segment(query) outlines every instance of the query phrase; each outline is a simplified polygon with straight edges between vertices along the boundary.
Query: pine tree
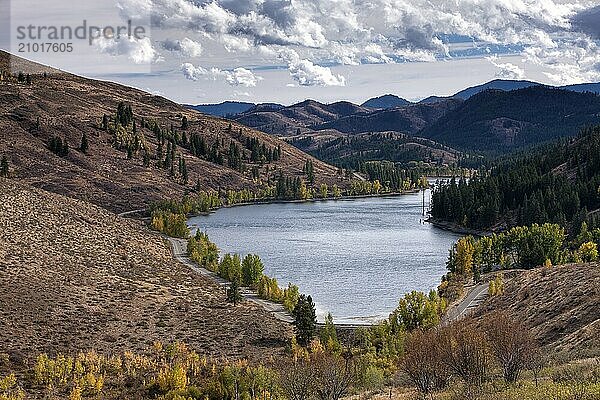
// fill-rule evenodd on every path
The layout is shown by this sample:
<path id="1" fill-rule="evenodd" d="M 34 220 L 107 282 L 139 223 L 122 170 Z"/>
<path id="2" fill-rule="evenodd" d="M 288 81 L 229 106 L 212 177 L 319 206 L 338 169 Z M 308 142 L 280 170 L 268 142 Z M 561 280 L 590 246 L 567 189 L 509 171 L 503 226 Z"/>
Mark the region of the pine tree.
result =
<path id="1" fill-rule="evenodd" d="M 243 300 L 238 281 L 234 280 L 235 281 L 231 282 L 230 286 L 227 290 L 227 300 L 232 303 L 236 306 L 238 304 Z"/>
<path id="2" fill-rule="evenodd" d="M 300 295 L 296 306 L 293 311 L 294 323 L 294 330 L 297 340 L 300 345 L 305 347 L 309 345 L 315 334 L 316 330 L 316 312 L 315 305 L 312 300 L 311 296 L 302 295 Z"/>
<path id="3" fill-rule="evenodd" d="M 182 177 L 184 184 L 186 184 L 187 185 L 189 177 L 188 178 L 188 173 L 185 159 L 183 159 L 182 162 Z"/>
<path id="4" fill-rule="evenodd" d="M 183 116 L 182 121 L 181 129 L 185 130 L 188 129 L 189 125 L 188 120 L 186 116 Z"/>
<path id="5" fill-rule="evenodd" d="M 2 159 L 0 162 L 0 176 L 4 177 L 8 177 L 9 173 L 9 165 L 8 160 L 6 155 L 5 154 L 2 158 Z"/>
<path id="6" fill-rule="evenodd" d="M 87 136 L 84 132 L 82 135 L 80 149 L 84 154 L 87 154 L 88 148 L 89 150 L 89 145 Z"/>

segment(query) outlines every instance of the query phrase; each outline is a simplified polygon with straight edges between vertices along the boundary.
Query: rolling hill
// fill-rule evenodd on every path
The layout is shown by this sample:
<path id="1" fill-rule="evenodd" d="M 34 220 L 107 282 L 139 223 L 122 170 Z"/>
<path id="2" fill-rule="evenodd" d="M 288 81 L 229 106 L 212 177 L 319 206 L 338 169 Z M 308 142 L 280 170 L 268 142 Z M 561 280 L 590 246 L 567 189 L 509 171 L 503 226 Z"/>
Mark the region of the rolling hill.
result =
<path id="1" fill-rule="evenodd" d="M 88 201 L 116 212 L 127 211 L 146 207 L 152 201 L 180 196 L 194 189 L 211 190 L 242 189 L 259 190 L 268 179 L 280 173 L 292 177 L 304 175 L 303 168 L 309 158 L 314 164 L 316 183 L 325 182 L 343 187 L 347 182 L 341 181 L 336 168 L 319 161 L 277 138 L 229 121 L 207 116 L 160 97 L 114 83 L 87 79 L 15 58 L 24 72 L 32 74 L 32 84 L 28 85 L 10 76 L 0 82 L 0 155 L 8 156 L 11 175 L 36 187 Z M 281 149 L 281 157 L 269 163 L 251 161 L 249 143 L 255 143 L 267 150 Z M 126 130 L 116 128 L 117 109 L 120 102 L 131 108 L 136 127 L 132 128 L 131 120 Z M 165 136 L 175 141 L 175 157 L 169 161 L 175 169 L 166 168 L 165 149 Z M 244 168 L 229 168 L 230 148 L 238 148 Z M 50 151 L 50 141 L 57 138 L 69 145 L 68 155 Z M 0 70 L 9 71 L 9 53 L 1 52 L 0 57 Z M 187 184 L 181 171 L 177 169 L 179 157 L 186 162 Z M 78 150 L 85 132 L 90 147 L 86 153 Z M 252 169 L 261 176 L 256 180 Z M 159 150 L 159 140 L 164 144 Z"/>
<path id="2" fill-rule="evenodd" d="M 600 355 L 600 318 L 596 308 L 600 302 L 600 266 L 597 262 L 590 264 L 573 264 L 548 268 L 540 268 L 520 273 L 517 277 L 507 283 L 504 294 L 490 298 L 475 310 L 475 317 L 480 318 L 494 311 L 501 310 L 522 322 L 528 327 L 539 342 L 555 356 L 561 353 L 570 357 L 588 358 Z M 547 297 L 551 293 L 551 300 Z"/>
<path id="3" fill-rule="evenodd" d="M 329 104 L 323 104 L 313 100 L 307 100 L 300 103 L 281 108 L 276 108 L 269 106 L 258 106 L 234 118 L 236 122 L 255 128 L 267 133 L 278 135 L 289 135 L 296 134 L 298 129 L 303 130 L 311 129 L 316 126 L 345 117 L 353 115 L 360 115 L 367 114 L 373 110 L 347 102 L 340 102 Z"/>
<path id="4" fill-rule="evenodd" d="M 127 351 L 145 351 L 156 342 L 182 341 L 208 356 L 218 357 L 263 359 L 269 355 L 282 354 L 286 337 L 291 337 L 291 329 L 251 302 L 246 302 L 236 307 L 227 303 L 225 289 L 173 259 L 169 244 L 158 233 L 150 231 L 141 222 L 125 219 L 90 203 L 34 188 L 16 179 L 0 178 L 0 318 L 0 352 L 18 362 L 30 360 L 40 352 L 69 354 L 91 348 L 106 354 Z"/>
<path id="5" fill-rule="evenodd" d="M 405 133 L 415 135 L 415 134 L 458 106 L 461 102 L 460 100 L 450 99 L 435 103 L 425 104 L 412 104 L 407 106 L 377 111 L 365 114 L 354 114 L 347 116 L 341 116 L 337 119 L 332 121 L 323 123 L 313 127 L 315 130 L 334 129 L 344 133 L 354 133 L 377 132 L 392 131 Z"/>
<path id="6" fill-rule="evenodd" d="M 450 97 L 466 100 L 475 95 L 484 91 L 489 90 L 493 90 L 510 91 L 541 85 L 535 82 L 522 80 L 502 80 L 498 79 L 479 85 L 465 89 L 455 94 Z"/>
<path id="7" fill-rule="evenodd" d="M 242 113 L 256 106 L 254 103 L 226 101 L 218 104 L 187 105 L 184 105 L 188 108 L 196 110 L 208 115 L 218 116 L 222 117 L 226 117 Z"/>
<path id="8" fill-rule="evenodd" d="M 348 168 L 354 168 L 360 161 L 390 161 L 406 165 L 425 163 L 434 166 L 448 166 L 455 165 L 464 155 L 460 152 L 430 140 L 411 136 L 397 132 L 372 132 L 349 135 L 333 130 L 323 130 L 300 135 L 296 135 L 283 138 L 288 142 L 322 160 Z"/>
<path id="9" fill-rule="evenodd" d="M 511 91 L 488 90 L 475 95 L 431 124 L 420 131 L 418 135 L 461 149 L 495 152 L 504 152 L 546 142 L 560 137 L 576 135 L 582 127 L 597 124 L 600 120 L 600 97 L 592 93 L 581 93 L 540 86 L 535 86 Z"/>
<path id="10" fill-rule="evenodd" d="M 365 102 L 360 106 L 374 109 L 386 109 L 404 106 L 411 104 L 409 101 L 399 97 L 391 94 L 387 94 L 382 96 L 370 99 Z"/>

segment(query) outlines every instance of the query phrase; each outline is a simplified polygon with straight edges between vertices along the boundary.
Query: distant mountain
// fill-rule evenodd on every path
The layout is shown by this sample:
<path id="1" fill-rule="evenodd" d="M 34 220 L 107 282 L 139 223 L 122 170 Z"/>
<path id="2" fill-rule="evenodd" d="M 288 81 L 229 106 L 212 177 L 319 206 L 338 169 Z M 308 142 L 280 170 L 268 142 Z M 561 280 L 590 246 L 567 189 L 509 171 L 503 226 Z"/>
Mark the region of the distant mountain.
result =
<path id="1" fill-rule="evenodd" d="M 382 96 L 370 99 L 365 102 L 360 106 L 374 109 L 386 109 L 404 106 L 411 104 L 411 102 L 397 96 L 391 94 L 387 94 Z"/>
<path id="2" fill-rule="evenodd" d="M 526 88 L 533 86 L 538 86 L 541 84 L 534 82 L 530 81 L 516 80 L 494 80 L 484 84 L 468 88 L 457 93 L 452 97 L 460 98 L 464 100 L 468 99 L 473 96 L 486 90 L 497 90 L 508 91 Z"/>
<path id="3" fill-rule="evenodd" d="M 347 102 L 340 102 L 325 104 L 312 100 L 308 100 L 286 107 L 272 107 L 259 105 L 237 116 L 234 121 L 280 137 L 302 150 L 318 158 L 346 167 L 355 167 L 359 161 L 387 160 L 403 163 L 416 162 L 439 166 L 455 164 L 462 156 L 460 152 L 430 140 L 410 136 L 460 104 L 462 100 L 453 99 L 440 102 L 436 104 L 413 104 L 387 109 L 374 109 Z"/>
<path id="4" fill-rule="evenodd" d="M 275 105 L 257 105 L 236 116 L 234 121 L 283 138 L 303 149 L 331 161 L 352 158 L 356 149 L 360 148 L 365 157 L 378 157 L 385 152 L 383 147 L 400 142 L 396 136 L 390 141 L 383 136 L 366 135 L 380 132 L 399 133 L 415 137 L 422 137 L 461 151 L 477 151 L 503 153 L 560 137 L 574 135 L 585 125 L 600 123 L 600 98 L 594 93 L 600 93 L 600 84 L 586 84 L 566 86 L 562 89 L 527 81 L 494 80 L 485 84 L 465 89 L 450 97 L 432 96 L 417 103 L 410 103 L 394 95 L 387 95 L 372 99 L 361 105 L 345 102 L 325 104 L 312 100 L 308 100 L 286 107 Z M 392 157 L 399 161 L 414 157 L 417 152 L 400 152 Z M 362 134 L 349 146 L 335 141 Z M 333 151 L 314 148 L 315 143 L 334 149 Z M 444 163 L 453 158 L 446 155 L 437 159 Z M 380 138 L 379 149 L 366 141 L 376 141 Z M 402 142 L 403 151 L 409 147 L 416 149 Z M 422 162 L 431 158 L 421 157 Z M 405 103 L 391 108 L 385 107 Z M 295 142 L 294 137 L 302 139 Z"/>
<path id="5" fill-rule="evenodd" d="M 545 86 L 551 88 L 557 88 L 577 92 L 587 92 L 600 93 L 600 83 L 589 83 L 570 85 L 557 87 L 549 85 L 544 85 L 536 82 L 523 80 L 494 80 L 484 84 L 468 88 L 459 92 L 451 97 L 460 98 L 466 100 L 474 95 L 489 89 L 507 91 L 522 89 L 535 86 Z M 433 96 L 421 102 L 425 102 L 438 101 L 443 98 Z"/>
<path id="6" fill-rule="evenodd" d="M 302 131 L 327 122 L 352 115 L 362 115 L 373 111 L 372 110 L 347 102 L 340 102 L 329 104 L 325 104 L 312 100 L 308 100 L 286 107 L 281 106 L 277 107 L 260 105 L 250 109 L 234 118 L 236 121 L 245 125 L 251 127 L 273 134 L 283 136 L 296 134 L 299 128 Z"/>
<path id="7" fill-rule="evenodd" d="M 396 132 L 373 132 L 348 135 L 335 131 L 324 130 L 306 134 L 287 137 L 287 141 L 300 149 L 324 161 L 336 164 L 345 168 L 354 168 L 358 163 L 366 161 L 390 161 L 406 165 L 426 163 L 434 166 L 454 165 L 464 156 L 461 152 L 427 139 L 420 138 Z"/>
<path id="8" fill-rule="evenodd" d="M 333 129 L 341 132 L 350 134 L 372 132 L 381 132 L 390 131 L 401 132 L 409 134 L 414 134 L 435 121 L 449 111 L 459 106 L 462 100 L 454 99 L 449 99 L 440 102 L 428 104 L 411 104 L 407 106 L 384 110 L 380 110 L 364 114 L 355 114 L 318 125 L 313 127 L 316 130 Z"/>
<path id="9" fill-rule="evenodd" d="M 257 105 L 253 103 L 239 102 L 228 101 L 218 104 L 189 105 L 185 107 L 210 115 L 224 117 L 235 115 L 242 113 L 256 106 Z"/>
<path id="10" fill-rule="evenodd" d="M 583 83 L 585 84 L 580 84 L 564 86 L 562 88 L 566 90 L 577 92 L 590 92 L 600 94 L 600 83 Z"/>
<path id="11" fill-rule="evenodd" d="M 418 102 L 418 104 L 431 104 L 446 100 L 453 98 L 450 96 L 445 97 L 441 96 L 430 96 Z"/>
<path id="12" fill-rule="evenodd" d="M 542 86 L 533 86 L 523 89 L 509 91 L 495 90 L 487 90 L 473 96 L 460 105 L 417 133 L 417 135 L 460 149 L 499 152 L 505 152 L 526 146 L 545 142 L 560 137 L 576 135 L 582 127 L 600 123 L 600 96 L 590 93 L 583 93 Z"/>

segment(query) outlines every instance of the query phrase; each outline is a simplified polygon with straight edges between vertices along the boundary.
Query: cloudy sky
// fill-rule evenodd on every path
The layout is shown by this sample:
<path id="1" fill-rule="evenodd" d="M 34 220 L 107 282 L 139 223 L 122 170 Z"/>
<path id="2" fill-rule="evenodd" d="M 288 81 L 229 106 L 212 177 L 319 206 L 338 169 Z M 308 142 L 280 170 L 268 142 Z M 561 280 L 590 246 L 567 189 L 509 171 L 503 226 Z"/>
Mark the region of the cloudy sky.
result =
<path id="1" fill-rule="evenodd" d="M 433 95 L 448 95 L 464 88 L 497 78 L 526 79 L 557 85 L 600 81 L 600 1 L 548 0 L 110 0 L 95 1 L 36 0 L 0 0 L 4 16 L 10 15 L 10 32 L 2 32 L 0 46 L 16 54 L 24 40 L 17 37 L 17 26 L 77 26 L 83 20 L 99 26 L 123 24 L 130 20 L 136 26 L 146 27 L 146 37 L 99 38 L 91 45 L 78 43 L 72 54 L 26 53 L 20 55 L 92 77 L 117 81 L 187 103 L 208 103 L 229 100 L 260 102 L 270 101 L 290 104 L 308 98 L 329 102 L 339 100 L 361 102 L 372 96 L 391 93 L 413 100 Z"/>

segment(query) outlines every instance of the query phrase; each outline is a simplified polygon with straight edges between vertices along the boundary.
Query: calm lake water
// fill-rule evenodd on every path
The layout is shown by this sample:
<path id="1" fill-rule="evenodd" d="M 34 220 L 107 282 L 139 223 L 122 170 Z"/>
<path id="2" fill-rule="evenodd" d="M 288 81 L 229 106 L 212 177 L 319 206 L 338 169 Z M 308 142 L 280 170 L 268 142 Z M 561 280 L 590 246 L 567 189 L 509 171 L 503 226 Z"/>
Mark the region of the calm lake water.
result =
<path id="1" fill-rule="evenodd" d="M 191 228 L 205 230 L 222 251 L 241 254 L 256 253 L 263 259 L 266 275 L 276 277 L 281 287 L 291 282 L 299 286 L 301 291 L 312 295 L 320 321 L 330 311 L 337 323 L 366 323 L 386 318 L 396 306 L 400 297 L 413 290 L 428 291 L 437 287 L 443 274 L 449 249 L 459 236 L 422 223 L 422 194 L 409 194 L 395 197 L 304 203 L 257 205 L 221 209 L 207 216 L 194 217 L 187 222 Z"/>

